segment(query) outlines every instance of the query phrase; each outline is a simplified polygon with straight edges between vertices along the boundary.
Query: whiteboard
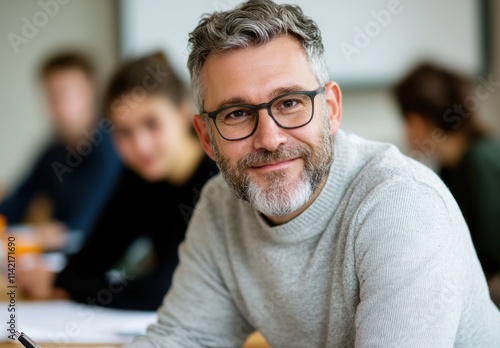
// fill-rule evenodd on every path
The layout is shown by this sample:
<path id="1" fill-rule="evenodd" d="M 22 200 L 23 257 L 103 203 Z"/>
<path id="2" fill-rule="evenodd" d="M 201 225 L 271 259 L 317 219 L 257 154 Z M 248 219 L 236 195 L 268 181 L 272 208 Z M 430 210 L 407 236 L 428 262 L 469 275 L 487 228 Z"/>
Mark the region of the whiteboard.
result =
<path id="1" fill-rule="evenodd" d="M 281 1 L 276 3 L 295 3 L 301 6 L 305 14 L 314 19 L 321 29 L 328 69 L 332 79 L 340 83 L 342 87 L 386 86 L 395 82 L 415 64 L 422 60 L 431 60 L 471 74 L 480 74 L 484 68 L 483 25 L 480 0 L 357 0 L 301 0 Z M 164 50 L 183 78 L 189 82 L 189 73 L 186 65 L 189 51 L 187 44 L 188 35 L 196 26 L 202 14 L 231 9 L 241 2 L 240 0 L 119 0 L 120 43 L 121 58 L 131 58 L 159 49 Z"/>

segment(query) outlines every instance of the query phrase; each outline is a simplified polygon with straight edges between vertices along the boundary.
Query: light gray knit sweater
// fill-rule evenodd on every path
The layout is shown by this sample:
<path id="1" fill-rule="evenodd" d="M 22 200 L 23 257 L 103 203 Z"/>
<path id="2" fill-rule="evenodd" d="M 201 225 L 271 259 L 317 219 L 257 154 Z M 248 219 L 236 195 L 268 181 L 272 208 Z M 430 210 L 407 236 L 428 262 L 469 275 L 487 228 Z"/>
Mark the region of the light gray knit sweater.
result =
<path id="1" fill-rule="evenodd" d="M 283 225 L 271 228 L 254 209 L 234 196 L 220 176 L 211 180 L 205 187 L 189 227 L 186 240 L 180 248 L 180 265 L 175 274 L 173 285 L 159 311 L 159 321 L 128 347 L 240 347 L 250 332 L 258 329 L 273 347 L 402 347 L 462 347 L 487 348 L 500 347 L 500 313 L 489 299 L 488 289 L 466 225 L 457 205 L 448 190 L 431 170 L 404 156 L 392 145 L 368 141 L 339 131 L 335 141 L 335 158 L 327 183 L 313 204 L 298 217 Z"/>

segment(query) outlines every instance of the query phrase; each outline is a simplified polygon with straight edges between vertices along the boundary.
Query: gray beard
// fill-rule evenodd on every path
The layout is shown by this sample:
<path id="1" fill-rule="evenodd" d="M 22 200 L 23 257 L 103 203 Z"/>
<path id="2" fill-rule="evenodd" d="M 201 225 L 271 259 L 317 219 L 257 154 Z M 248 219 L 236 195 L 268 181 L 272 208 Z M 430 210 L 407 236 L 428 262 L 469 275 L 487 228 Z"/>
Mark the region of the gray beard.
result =
<path id="1" fill-rule="evenodd" d="M 318 145 L 314 148 L 304 144 L 293 147 L 283 147 L 271 152 L 264 149 L 246 156 L 238 161 L 235 165 L 230 165 L 228 159 L 220 154 L 211 134 L 210 135 L 216 161 L 222 176 L 236 196 L 246 201 L 257 210 L 267 216 L 284 216 L 294 213 L 309 201 L 328 174 L 333 161 L 334 151 L 334 136 L 329 133 L 329 118 L 325 117 L 324 128 Z M 268 163 L 286 160 L 292 158 L 301 158 L 304 162 L 304 167 L 297 182 L 287 183 L 286 170 L 279 170 L 266 174 L 265 178 L 269 182 L 263 188 L 252 180 L 247 172 L 248 168 Z"/>

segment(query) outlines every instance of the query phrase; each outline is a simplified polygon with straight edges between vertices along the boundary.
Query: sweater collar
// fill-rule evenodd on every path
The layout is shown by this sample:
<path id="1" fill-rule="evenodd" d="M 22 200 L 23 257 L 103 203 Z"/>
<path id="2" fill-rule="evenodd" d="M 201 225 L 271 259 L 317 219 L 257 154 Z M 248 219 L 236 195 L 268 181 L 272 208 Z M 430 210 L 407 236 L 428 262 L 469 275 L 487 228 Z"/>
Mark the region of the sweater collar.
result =
<path id="1" fill-rule="evenodd" d="M 268 224 L 258 211 L 253 209 L 256 216 L 262 228 L 263 237 L 271 240 L 277 243 L 294 243 L 303 241 L 313 237 L 323 232 L 331 220 L 340 203 L 341 198 L 348 186 L 346 182 L 346 174 L 348 171 L 348 137 L 342 130 L 338 130 L 334 143 L 334 158 L 327 180 L 320 193 L 308 208 L 295 218 L 284 224 L 272 227 Z"/>

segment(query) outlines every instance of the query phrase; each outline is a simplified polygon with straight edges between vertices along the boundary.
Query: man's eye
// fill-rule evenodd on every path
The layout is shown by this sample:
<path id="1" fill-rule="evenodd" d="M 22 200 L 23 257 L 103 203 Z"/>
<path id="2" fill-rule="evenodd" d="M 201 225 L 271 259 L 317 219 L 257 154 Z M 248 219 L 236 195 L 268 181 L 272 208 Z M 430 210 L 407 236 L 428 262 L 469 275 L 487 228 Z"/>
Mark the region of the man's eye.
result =
<path id="1" fill-rule="evenodd" d="M 251 116 L 251 112 L 250 114 L 247 110 L 237 110 L 229 113 L 226 117 L 227 118 L 239 118 L 249 116 Z"/>
<path id="2" fill-rule="evenodd" d="M 291 108 L 297 105 L 298 103 L 298 101 L 297 100 L 289 99 L 290 100 L 285 100 L 281 102 L 280 108 Z"/>

